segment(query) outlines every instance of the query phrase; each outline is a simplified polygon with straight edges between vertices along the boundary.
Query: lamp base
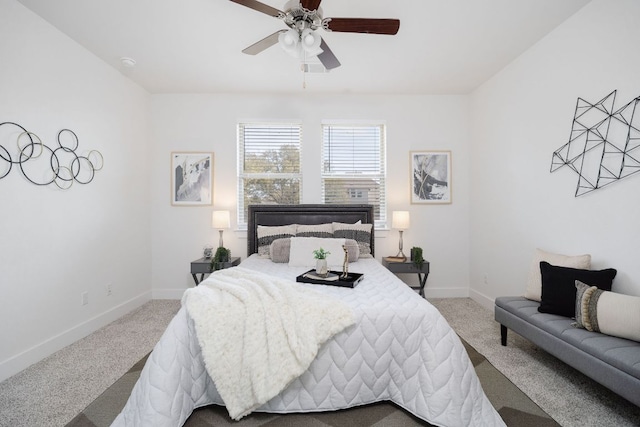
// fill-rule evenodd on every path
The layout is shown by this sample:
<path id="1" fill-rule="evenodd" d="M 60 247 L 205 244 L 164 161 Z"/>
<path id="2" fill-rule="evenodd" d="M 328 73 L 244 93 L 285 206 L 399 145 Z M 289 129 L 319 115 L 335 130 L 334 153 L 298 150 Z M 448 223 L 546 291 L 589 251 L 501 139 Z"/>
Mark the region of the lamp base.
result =
<path id="1" fill-rule="evenodd" d="M 396 258 L 403 258 L 403 261 L 406 260 L 406 257 L 404 253 L 403 252 L 403 230 L 399 230 L 399 251 L 397 255 L 396 254 Z"/>

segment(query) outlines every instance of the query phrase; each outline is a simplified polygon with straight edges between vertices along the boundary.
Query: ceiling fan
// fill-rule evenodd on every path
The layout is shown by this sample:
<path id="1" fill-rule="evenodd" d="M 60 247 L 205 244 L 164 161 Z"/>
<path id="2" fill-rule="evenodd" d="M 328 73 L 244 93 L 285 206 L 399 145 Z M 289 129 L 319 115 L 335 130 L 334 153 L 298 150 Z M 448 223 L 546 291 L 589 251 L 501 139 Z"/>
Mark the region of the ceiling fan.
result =
<path id="1" fill-rule="evenodd" d="M 326 43 L 315 31 L 321 27 L 326 31 L 394 35 L 399 31 L 400 20 L 394 19 L 350 18 L 323 18 L 323 13 L 320 7 L 321 0 L 292 0 L 285 3 L 284 12 L 256 0 L 231 0 L 231 1 L 271 16 L 282 20 L 290 28 L 277 31 L 243 50 L 244 54 L 255 55 L 278 43 L 290 54 L 294 56 L 307 58 L 316 56 L 326 70 L 331 70 L 341 65 Z"/>

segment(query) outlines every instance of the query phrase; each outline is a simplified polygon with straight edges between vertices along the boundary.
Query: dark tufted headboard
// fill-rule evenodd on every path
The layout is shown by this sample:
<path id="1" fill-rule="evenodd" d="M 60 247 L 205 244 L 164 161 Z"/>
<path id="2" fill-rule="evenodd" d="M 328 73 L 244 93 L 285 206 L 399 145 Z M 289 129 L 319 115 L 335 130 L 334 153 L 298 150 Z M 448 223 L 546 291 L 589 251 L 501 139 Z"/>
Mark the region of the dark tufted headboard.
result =
<path id="1" fill-rule="evenodd" d="M 247 256 L 258 252 L 257 229 L 258 225 L 271 226 L 294 224 L 303 224 L 307 225 L 329 223 L 333 222 L 352 223 L 360 222 L 374 224 L 373 205 L 357 205 L 353 204 L 343 205 L 307 204 L 299 205 L 252 205 L 248 206 L 247 251 Z M 371 252 L 374 256 L 374 226 L 371 230 Z"/>

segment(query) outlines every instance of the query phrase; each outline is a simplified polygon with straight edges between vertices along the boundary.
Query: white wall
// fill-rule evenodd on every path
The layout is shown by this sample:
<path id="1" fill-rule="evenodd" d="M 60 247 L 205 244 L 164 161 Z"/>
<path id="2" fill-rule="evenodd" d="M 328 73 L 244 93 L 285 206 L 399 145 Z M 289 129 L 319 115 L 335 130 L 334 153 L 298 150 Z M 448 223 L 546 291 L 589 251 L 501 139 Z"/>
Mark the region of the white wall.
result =
<path id="1" fill-rule="evenodd" d="M 152 112 L 154 140 L 151 195 L 152 201 L 152 271 L 154 298 L 178 298 L 186 288 L 194 284 L 189 272 L 189 262 L 202 256 L 202 247 L 209 242 L 217 246 L 218 232 L 210 227 L 213 208 L 232 210 L 232 228 L 236 226 L 236 194 L 237 124 L 240 119 L 301 120 L 303 127 L 303 203 L 320 203 L 320 179 L 321 121 L 330 119 L 385 120 L 387 128 L 388 217 L 395 210 L 410 210 L 412 227 L 404 233 L 404 247 L 421 246 L 431 265 L 427 295 L 468 296 L 469 175 L 468 138 L 468 98 L 464 96 L 395 96 L 307 95 L 302 89 L 298 95 L 152 95 Z M 173 207 L 170 203 L 169 183 L 170 173 L 170 155 L 172 151 L 215 151 L 214 207 Z M 453 205 L 410 205 L 409 151 L 427 149 L 451 150 L 453 159 Z M 378 232 L 376 251 L 377 258 L 396 254 L 398 246 L 398 231 Z M 246 233 L 226 230 L 224 241 L 234 255 L 246 257 Z M 417 285 L 417 277 L 402 277 L 409 283 Z"/>
<path id="2" fill-rule="evenodd" d="M 149 95 L 117 72 L 14 0 L 0 0 L 0 122 L 13 121 L 36 133 L 48 147 L 57 147 L 56 135 L 60 129 L 69 128 L 79 136 L 79 155 L 94 149 L 100 150 L 104 157 L 104 169 L 97 173 L 93 182 L 63 191 L 54 186 L 40 187 L 27 182 L 16 165 L 8 176 L 0 180 L 0 381 L 115 319 L 150 298 L 149 166 Z M 16 159 L 15 134 L 8 140 L 9 127 L 1 126 L 1 143 Z M 81 306 L 81 295 L 88 291 L 89 303 Z M 110 282 L 113 294 L 107 297 L 105 287 Z M 6 171 L 6 162 L 0 161 L 0 175 Z"/>
<path id="3" fill-rule="evenodd" d="M 209 226 L 212 209 L 229 209 L 236 218 L 236 123 L 242 119 L 300 120 L 303 124 L 303 203 L 320 203 L 320 122 L 327 119 L 384 120 L 387 126 L 388 216 L 394 210 L 411 210 L 412 226 L 404 235 L 404 247 L 421 246 L 432 267 L 426 294 L 431 297 L 470 295 L 488 306 L 496 296 L 522 294 L 534 247 L 567 254 L 592 253 L 594 268 L 615 267 L 619 272 L 613 289 L 640 296 L 640 267 L 637 262 L 640 201 L 636 196 L 640 176 L 634 176 L 580 198 L 573 197 L 577 176 L 568 169 L 549 174 L 551 153 L 567 142 L 577 96 L 595 101 L 618 88 L 620 106 L 640 94 L 640 53 L 636 45 L 640 37 L 640 3 L 630 0 L 594 0 L 470 96 L 309 95 L 237 94 L 167 95 L 151 96 L 13 0 L 0 1 L 0 121 L 16 121 L 36 133 L 50 146 L 60 128 L 72 128 L 80 138 L 81 150 L 99 149 L 105 156 L 105 166 L 92 183 L 66 191 L 37 187 L 24 179 L 16 167 L 0 184 L 0 380 L 125 313 L 150 298 L 179 298 L 193 284 L 188 263 L 201 256 L 203 245 L 217 242 L 218 233 Z M 171 151 L 215 151 L 214 205 L 209 207 L 172 207 L 169 200 Z M 410 205 L 409 201 L 409 151 L 429 149 L 453 151 L 453 205 Z M 397 253 L 397 230 L 377 232 L 377 258 Z M 235 255 L 246 257 L 245 232 L 225 231 L 225 243 Z M 88 292 L 90 304 L 81 306 L 81 293 Z M 112 284 L 114 294 L 107 297 L 104 285 Z M 402 278 L 415 286 L 416 278 L 410 276 Z"/>
<path id="4" fill-rule="evenodd" d="M 536 247 L 563 254 L 592 254 L 592 268 L 614 267 L 618 270 L 613 290 L 640 296 L 640 266 L 638 262 L 640 221 L 640 175 L 635 175 L 578 198 L 574 197 L 578 176 L 566 167 L 550 174 L 551 154 L 568 141 L 577 98 L 582 98 L 595 103 L 617 88 L 618 92 L 616 107 L 620 107 L 640 95 L 640 50 L 637 45 L 640 40 L 640 2 L 633 0 L 594 0 L 477 90 L 472 96 L 471 157 L 471 296 L 488 305 L 499 295 L 523 295 L 531 258 Z"/>

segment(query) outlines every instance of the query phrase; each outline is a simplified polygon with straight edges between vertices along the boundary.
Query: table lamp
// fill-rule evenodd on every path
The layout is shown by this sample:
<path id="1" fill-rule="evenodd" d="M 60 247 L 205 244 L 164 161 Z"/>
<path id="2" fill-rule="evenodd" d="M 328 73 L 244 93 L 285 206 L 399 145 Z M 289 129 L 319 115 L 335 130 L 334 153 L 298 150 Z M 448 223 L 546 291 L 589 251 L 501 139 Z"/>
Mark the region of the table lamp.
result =
<path id="1" fill-rule="evenodd" d="M 223 233 L 224 229 L 230 229 L 230 212 L 226 210 L 220 210 L 218 211 L 214 210 L 212 214 L 212 228 L 219 229 L 219 247 L 223 247 Z"/>
<path id="2" fill-rule="evenodd" d="M 403 231 L 409 228 L 410 224 L 410 215 L 408 211 L 392 211 L 392 229 L 399 229 L 399 251 L 396 257 L 407 259 L 403 251 Z"/>

